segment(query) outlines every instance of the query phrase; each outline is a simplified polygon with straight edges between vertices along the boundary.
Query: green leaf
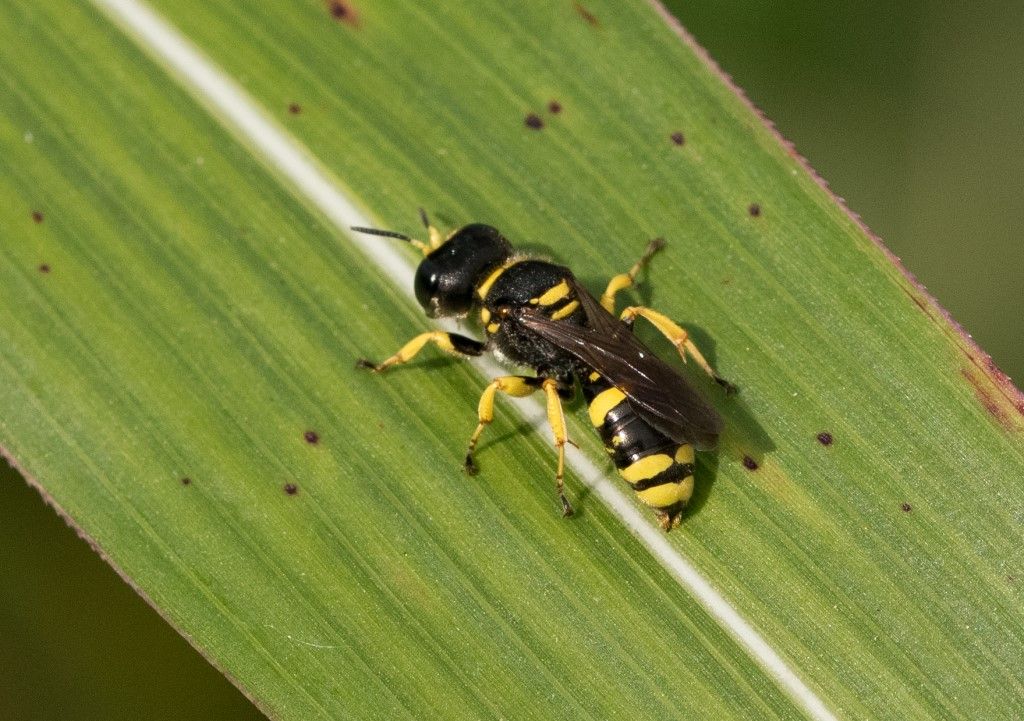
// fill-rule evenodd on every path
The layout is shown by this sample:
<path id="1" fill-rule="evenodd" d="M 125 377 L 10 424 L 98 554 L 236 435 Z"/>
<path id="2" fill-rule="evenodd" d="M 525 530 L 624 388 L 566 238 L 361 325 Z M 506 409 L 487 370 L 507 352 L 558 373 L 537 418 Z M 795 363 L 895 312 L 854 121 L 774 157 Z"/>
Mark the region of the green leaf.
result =
<path id="1" fill-rule="evenodd" d="M 383 358 L 429 324 L 401 288 L 197 92 L 176 82 L 146 41 L 131 38 L 97 8 L 28 3 L 0 8 L 0 153 L 0 226 L 0 446 L 153 605 L 272 718 L 798 718 L 806 712 L 613 513 L 570 475 L 578 516 L 566 522 L 555 510 L 550 439 L 531 431 L 504 403 L 480 450 L 481 476 L 464 479 L 459 467 L 484 379 L 470 364 L 424 360 L 379 378 L 353 369 L 354 358 Z M 538 5 L 367 3 L 336 13 L 320 2 L 196 5 L 162 0 L 154 7 L 274 116 L 382 225 L 414 233 L 421 204 L 443 225 L 490 221 L 521 246 L 568 263 L 595 289 L 632 263 L 652 235 L 667 238 L 638 295 L 686 324 L 742 395 L 730 400 L 704 386 L 729 424 L 721 450 L 700 460 L 698 502 L 668 543 L 692 563 L 837 717 L 1013 718 L 1024 712 L 1022 598 L 1022 398 L 654 8 L 637 2 Z M 579 408 L 571 437 L 600 465 L 603 455 Z"/>

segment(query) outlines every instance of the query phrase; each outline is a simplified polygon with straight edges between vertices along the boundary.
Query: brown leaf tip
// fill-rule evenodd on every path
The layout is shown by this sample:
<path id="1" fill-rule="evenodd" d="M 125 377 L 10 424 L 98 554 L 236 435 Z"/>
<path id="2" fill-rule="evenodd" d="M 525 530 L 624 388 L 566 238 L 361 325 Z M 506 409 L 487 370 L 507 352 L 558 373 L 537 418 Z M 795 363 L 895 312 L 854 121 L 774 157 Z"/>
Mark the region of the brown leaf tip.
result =
<path id="1" fill-rule="evenodd" d="M 912 511 L 912 505 L 907 502 L 903 502 L 901 505 L 901 510 L 904 512 L 908 513 Z"/>
<path id="2" fill-rule="evenodd" d="M 757 203 L 751 203 L 748 208 L 748 212 L 751 217 L 760 217 L 762 211 L 761 206 Z"/>
<path id="3" fill-rule="evenodd" d="M 747 469 L 751 471 L 756 471 L 759 467 L 758 463 L 754 459 L 748 455 L 744 455 L 742 461 L 743 466 Z"/>
<path id="4" fill-rule="evenodd" d="M 670 135 L 670 139 L 675 145 L 680 146 L 684 145 L 685 141 L 685 137 L 683 133 L 679 131 L 675 131 Z"/>
<path id="5" fill-rule="evenodd" d="M 288 495 L 293 496 L 298 493 L 298 488 L 296 484 L 292 483 L 288 483 L 283 486 L 284 492 Z"/>
<path id="6" fill-rule="evenodd" d="M 307 430 L 303 435 L 305 441 L 310 444 L 314 445 L 318 443 L 320 439 L 318 433 L 313 430 Z"/>
<path id="7" fill-rule="evenodd" d="M 822 445 L 826 446 L 830 446 L 833 442 L 833 438 L 832 434 L 826 431 L 817 434 L 817 439 Z"/>

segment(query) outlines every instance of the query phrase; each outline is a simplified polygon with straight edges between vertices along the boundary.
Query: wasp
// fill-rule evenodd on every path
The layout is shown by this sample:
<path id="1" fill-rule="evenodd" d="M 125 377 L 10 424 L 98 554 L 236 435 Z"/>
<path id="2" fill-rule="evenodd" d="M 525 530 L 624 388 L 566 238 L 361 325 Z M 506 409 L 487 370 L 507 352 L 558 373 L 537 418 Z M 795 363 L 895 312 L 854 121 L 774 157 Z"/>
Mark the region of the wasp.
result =
<path id="1" fill-rule="evenodd" d="M 414 280 L 415 296 L 429 318 L 477 316 L 487 341 L 439 330 L 419 334 L 380 364 L 360 358 L 356 365 L 378 373 L 411 360 L 430 343 L 456 356 L 477 356 L 489 351 L 506 363 L 532 368 L 535 374 L 498 376 L 483 390 L 478 407 L 478 423 L 468 443 L 463 469 L 472 476 L 479 472 L 473 456 L 484 429 L 492 422 L 497 393 L 521 398 L 542 391 L 557 453 L 556 491 L 564 516 L 574 513 L 564 491 L 564 446 L 568 442 L 562 402 L 573 399 L 577 382 L 587 403 L 591 421 L 620 474 L 644 504 L 652 507 L 664 531 L 677 527 L 694 487 L 695 450 L 714 449 L 723 426 L 722 418 L 674 368 L 656 356 L 632 333 L 636 318 L 646 319 L 675 346 L 683 360 L 691 359 L 730 394 L 736 388 L 716 374 L 681 325 L 651 307 L 630 306 L 615 315 L 615 295 L 634 285 L 637 274 L 665 242 L 655 238 L 628 272 L 613 276 L 599 300 L 583 287 L 567 267 L 516 252 L 496 227 L 478 223 L 466 225 L 443 237 L 421 209 L 420 215 L 429 237 L 425 242 L 395 231 L 356 227 L 355 231 L 407 241 L 424 253 Z"/>

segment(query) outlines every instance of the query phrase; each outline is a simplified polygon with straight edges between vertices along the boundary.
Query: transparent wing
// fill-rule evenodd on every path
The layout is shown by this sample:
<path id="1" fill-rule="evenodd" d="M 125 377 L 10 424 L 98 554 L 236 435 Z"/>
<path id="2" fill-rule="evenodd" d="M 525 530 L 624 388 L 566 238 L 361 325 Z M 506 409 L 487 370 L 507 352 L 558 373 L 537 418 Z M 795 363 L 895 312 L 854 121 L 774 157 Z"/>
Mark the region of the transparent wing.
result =
<path id="1" fill-rule="evenodd" d="M 522 325 L 591 366 L 625 393 L 631 406 L 643 419 L 678 443 L 691 443 L 702 450 L 714 447 L 722 428 L 722 419 L 685 380 L 677 371 L 659 358 L 636 338 L 630 328 L 607 312 L 588 291 L 573 280 L 574 289 L 588 320 L 586 326 L 553 320 L 535 308 L 518 308 L 511 315 Z"/>

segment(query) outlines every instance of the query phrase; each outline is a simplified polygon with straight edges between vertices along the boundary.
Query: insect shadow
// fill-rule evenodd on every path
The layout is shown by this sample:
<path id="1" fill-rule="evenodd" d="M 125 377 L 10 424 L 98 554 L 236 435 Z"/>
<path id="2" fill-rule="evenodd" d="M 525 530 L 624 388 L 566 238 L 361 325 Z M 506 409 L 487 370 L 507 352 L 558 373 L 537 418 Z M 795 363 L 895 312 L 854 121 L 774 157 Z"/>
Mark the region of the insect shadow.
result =
<path id="1" fill-rule="evenodd" d="M 399 365 L 389 370 L 389 374 L 411 373 L 435 371 L 457 367 L 465 363 L 457 358 L 449 356 L 444 356 L 423 360 L 418 359 L 415 364 Z M 356 369 L 360 367 L 357 362 L 354 366 Z"/>
<path id="2" fill-rule="evenodd" d="M 766 456 L 776 449 L 776 445 L 762 425 L 757 421 L 745 398 L 742 379 L 730 378 L 738 386 L 738 393 L 725 397 L 720 394 L 716 395 L 714 385 L 698 373 L 687 373 L 688 379 L 699 388 L 705 397 L 710 399 L 725 421 L 725 427 L 717 450 L 698 454 L 698 473 L 693 496 L 683 512 L 683 521 L 699 512 L 711 497 L 714 484 L 717 479 L 719 465 L 723 455 L 734 456 L 738 459 L 748 455 L 760 466 Z M 717 368 L 716 344 L 712 335 L 699 325 L 684 321 L 680 323 L 701 348 L 705 349 L 710 363 Z"/>

